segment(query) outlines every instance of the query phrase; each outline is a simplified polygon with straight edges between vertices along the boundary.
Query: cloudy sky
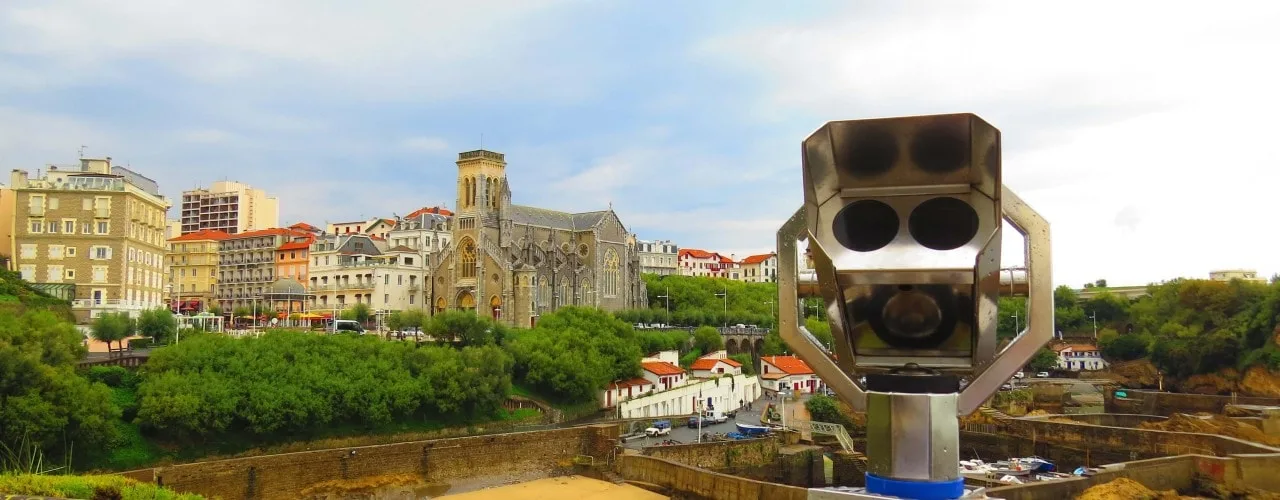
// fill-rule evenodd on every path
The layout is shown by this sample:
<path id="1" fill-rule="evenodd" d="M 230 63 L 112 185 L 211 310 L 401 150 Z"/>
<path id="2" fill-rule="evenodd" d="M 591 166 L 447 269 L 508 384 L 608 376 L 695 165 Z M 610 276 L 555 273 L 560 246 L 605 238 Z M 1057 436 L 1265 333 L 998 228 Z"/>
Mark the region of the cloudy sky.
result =
<path id="1" fill-rule="evenodd" d="M 1280 161 L 1280 73 L 1274 61 L 1280 52 L 1280 2 L 795 2 L 790 7 L 774 1 L 320 1 L 6 0 L 0 3 L 0 170 L 74 162 L 82 144 L 88 156 L 108 156 L 158 180 L 168 196 L 224 178 L 265 188 L 281 198 L 282 222 L 324 222 L 403 213 L 424 205 L 453 205 L 456 153 L 481 147 L 506 153 L 516 203 L 577 212 L 613 206 L 639 236 L 741 255 L 768 250 L 777 227 L 801 202 L 798 143 L 827 120 L 974 111 L 1003 130 L 1005 182 L 1050 220 L 1053 228 L 1055 281 L 1074 285 L 1104 277 L 1112 284 L 1138 284 L 1180 276 L 1204 277 L 1210 268 L 1254 268 L 1267 275 L 1279 271 L 1273 201 Z"/>

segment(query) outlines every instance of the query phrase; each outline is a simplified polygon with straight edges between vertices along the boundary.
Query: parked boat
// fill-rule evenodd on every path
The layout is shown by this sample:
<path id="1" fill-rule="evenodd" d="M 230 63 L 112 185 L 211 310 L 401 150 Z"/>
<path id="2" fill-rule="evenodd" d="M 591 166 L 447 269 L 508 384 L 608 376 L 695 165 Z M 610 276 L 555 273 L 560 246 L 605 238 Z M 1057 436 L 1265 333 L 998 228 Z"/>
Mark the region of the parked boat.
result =
<path id="1" fill-rule="evenodd" d="M 739 423 L 735 423 L 739 432 L 748 436 L 754 436 L 763 435 L 769 433 L 770 429 L 769 427 Z"/>

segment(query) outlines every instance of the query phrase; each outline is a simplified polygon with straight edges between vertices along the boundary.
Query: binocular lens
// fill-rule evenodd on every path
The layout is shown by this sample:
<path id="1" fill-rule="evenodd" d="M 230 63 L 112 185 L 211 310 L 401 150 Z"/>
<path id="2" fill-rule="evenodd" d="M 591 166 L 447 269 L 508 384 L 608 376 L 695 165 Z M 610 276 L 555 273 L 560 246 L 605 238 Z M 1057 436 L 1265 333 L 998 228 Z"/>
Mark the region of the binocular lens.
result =
<path id="1" fill-rule="evenodd" d="M 942 319 L 942 313 L 936 301 L 928 295 L 915 290 L 900 291 L 886 302 L 883 308 L 882 314 L 885 326 L 893 335 L 906 338 L 915 339 L 926 338 L 935 332 L 941 323 Z"/>

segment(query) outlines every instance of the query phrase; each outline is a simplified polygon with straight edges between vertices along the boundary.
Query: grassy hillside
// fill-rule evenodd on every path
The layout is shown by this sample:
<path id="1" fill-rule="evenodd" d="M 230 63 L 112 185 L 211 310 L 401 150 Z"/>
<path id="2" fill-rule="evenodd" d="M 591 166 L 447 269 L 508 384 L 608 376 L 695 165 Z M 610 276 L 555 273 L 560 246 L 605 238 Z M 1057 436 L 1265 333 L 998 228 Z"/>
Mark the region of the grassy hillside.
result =
<path id="1" fill-rule="evenodd" d="M 70 304 L 66 301 L 56 298 L 36 289 L 32 288 L 30 283 L 24 281 L 19 273 L 0 269 L 0 314 L 20 314 L 28 308 L 34 308 L 51 310 L 65 317 L 69 320 L 73 319 L 70 310 Z"/>

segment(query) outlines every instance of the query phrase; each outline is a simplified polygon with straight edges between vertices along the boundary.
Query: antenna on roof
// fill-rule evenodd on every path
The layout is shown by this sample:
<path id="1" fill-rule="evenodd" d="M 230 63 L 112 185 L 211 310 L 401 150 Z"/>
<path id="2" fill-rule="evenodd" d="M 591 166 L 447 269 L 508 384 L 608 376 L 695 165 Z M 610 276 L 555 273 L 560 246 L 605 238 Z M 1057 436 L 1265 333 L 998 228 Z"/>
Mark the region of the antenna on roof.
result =
<path id="1" fill-rule="evenodd" d="M 84 152 L 87 147 L 88 146 L 82 145 L 79 148 L 79 158 L 84 158 Z"/>

